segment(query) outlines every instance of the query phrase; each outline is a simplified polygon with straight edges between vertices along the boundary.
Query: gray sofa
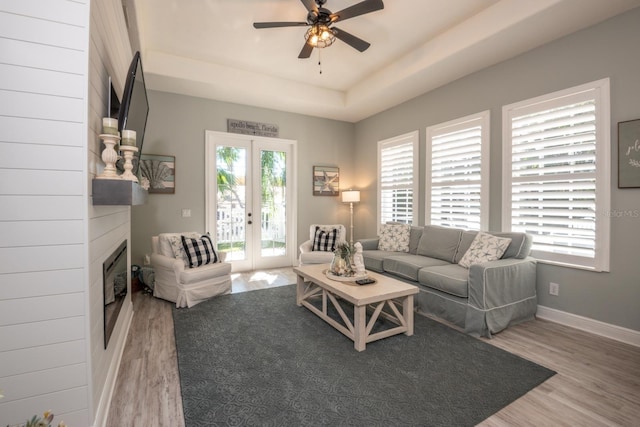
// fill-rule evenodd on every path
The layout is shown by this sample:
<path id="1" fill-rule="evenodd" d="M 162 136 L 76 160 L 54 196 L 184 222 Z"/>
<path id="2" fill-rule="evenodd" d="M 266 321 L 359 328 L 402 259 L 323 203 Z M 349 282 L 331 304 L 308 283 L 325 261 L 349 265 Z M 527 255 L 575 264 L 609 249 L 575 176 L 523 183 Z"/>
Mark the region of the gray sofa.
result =
<path id="1" fill-rule="evenodd" d="M 470 246 L 477 232 L 451 228 L 434 226 L 417 227 L 413 226 L 410 233 L 409 252 L 378 251 L 378 239 L 362 239 L 364 263 L 367 269 L 397 278 L 417 285 L 420 291 L 415 298 L 416 312 L 423 315 L 433 315 L 453 323 L 472 335 L 489 337 L 510 325 L 534 318 L 537 308 L 536 281 L 536 260 L 529 256 L 532 241 L 530 236 L 524 233 L 488 233 L 493 235 L 512 239 L 501 259 L 471 266 L 467 269 L 457 264 Z"/>

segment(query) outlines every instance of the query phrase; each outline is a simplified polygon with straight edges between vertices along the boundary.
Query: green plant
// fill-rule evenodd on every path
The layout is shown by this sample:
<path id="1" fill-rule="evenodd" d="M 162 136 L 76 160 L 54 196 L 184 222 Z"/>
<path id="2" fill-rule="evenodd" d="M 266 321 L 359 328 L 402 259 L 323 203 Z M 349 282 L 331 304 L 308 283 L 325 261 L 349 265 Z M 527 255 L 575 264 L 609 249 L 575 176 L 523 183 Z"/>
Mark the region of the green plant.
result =
<path id="1" fill-rule="evenodd" d="M 334 254 L 339 256 L 340 258 L 347 259 L 351 254 L 351 249 L 348 243 L 342 243 L 337 245 Z"/>
<path id="2" fill-rule="evenodd" d="M 22 427 L 50 427 L 54 417 L 54 414 L 50 411 L 45 411 L 42 418 L 35 415 L 29 420 L 27 420 L 25 424 L 19 425 Z M 56 427 L 66 427 L 66 424 L 61 420 Z"/>

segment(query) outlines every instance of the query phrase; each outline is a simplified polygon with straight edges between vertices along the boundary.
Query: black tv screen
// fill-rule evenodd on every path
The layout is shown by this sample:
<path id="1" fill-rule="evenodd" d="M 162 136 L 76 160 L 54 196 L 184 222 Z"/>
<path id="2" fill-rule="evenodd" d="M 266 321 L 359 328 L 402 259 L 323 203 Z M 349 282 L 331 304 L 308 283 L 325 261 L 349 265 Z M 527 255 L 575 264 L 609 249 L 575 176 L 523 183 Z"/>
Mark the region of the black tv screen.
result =
<path id="1" fill-rule="evenodd" d="M 118 117 L 118 126 L 121 133 L 124 129 L 136 131 L 136 143 L 138 150 L 134 157 L 132 173 L 137 175 L 139 163 L 139 159 L 142 149 L 149 109 L 147 94 L 140 53 L 136 52 L 133 58 L 127 74 L 125 85 Z"/>
<path id="2" fill-rule="evenodd" d="M 117 94 L 113 85 L 111 76 L 109 76 L 108 83 L 108 89 L 110 93 L 108 105 L 109 117 L 111 118 L 118 119 L 120 108 L 120 100 Z"/>

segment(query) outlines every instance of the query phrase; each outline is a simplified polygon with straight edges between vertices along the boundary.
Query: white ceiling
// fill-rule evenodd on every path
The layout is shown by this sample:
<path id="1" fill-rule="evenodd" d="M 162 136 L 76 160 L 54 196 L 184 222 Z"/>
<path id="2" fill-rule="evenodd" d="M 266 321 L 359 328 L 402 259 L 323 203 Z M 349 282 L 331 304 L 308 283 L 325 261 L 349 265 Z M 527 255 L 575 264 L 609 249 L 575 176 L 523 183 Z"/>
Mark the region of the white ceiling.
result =
<path id="1" fill-rule="evenodd" d="M 352 122 L 358 121 L 457 79 L 640 5 L 640 0 L 384 0 L 385 9 L 340 22 L 336 26 L 371 43 L 371 47 L 362 54 L 339 40 L 326 49 L 315 49 L 309 59 L 298 59 L 307 27 L 253 29 L 253 22 L 288 21 L 305 21 L 307 12 L 300 0 L 126 0 L 134 4 L 129 11 L 131 23 L 136 27 L 144 68 L 147 88 Z M 355 4 L 360 0 L 328 0 L 324 7 L 335 12 Z M 318 66 L 320 53 L 322 65 Z"/>

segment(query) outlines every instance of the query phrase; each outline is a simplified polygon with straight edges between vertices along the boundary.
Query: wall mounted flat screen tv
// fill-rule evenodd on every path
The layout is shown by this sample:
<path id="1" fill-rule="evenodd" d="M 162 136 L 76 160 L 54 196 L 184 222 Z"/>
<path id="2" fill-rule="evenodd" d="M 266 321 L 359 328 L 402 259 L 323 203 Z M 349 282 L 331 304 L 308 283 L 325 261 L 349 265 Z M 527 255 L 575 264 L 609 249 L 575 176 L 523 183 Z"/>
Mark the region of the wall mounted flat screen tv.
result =
<path id="1" fill-rule="evenodd" d="M 115 90 L 112 80 L 111 76 L 109 76 L 108 81 L 108 89 L 110 93 L 107 111 L 110 113 L 108 117 L 118 119 L 120 108 L 120 99 Z"/>
<path id="2" fill-rule="evenodd" d="M 142 149 L 149 110 L 149 106 L 140 52 L 136 52 L 129 67 L 127 75 L 118 116 L 118 125 L 120 133 L 124 129 L 136 131 L 136 143 L 138 150 L 134 157 L 132 173 L 137 175 L 139 164 L 139 160 Z"/>

